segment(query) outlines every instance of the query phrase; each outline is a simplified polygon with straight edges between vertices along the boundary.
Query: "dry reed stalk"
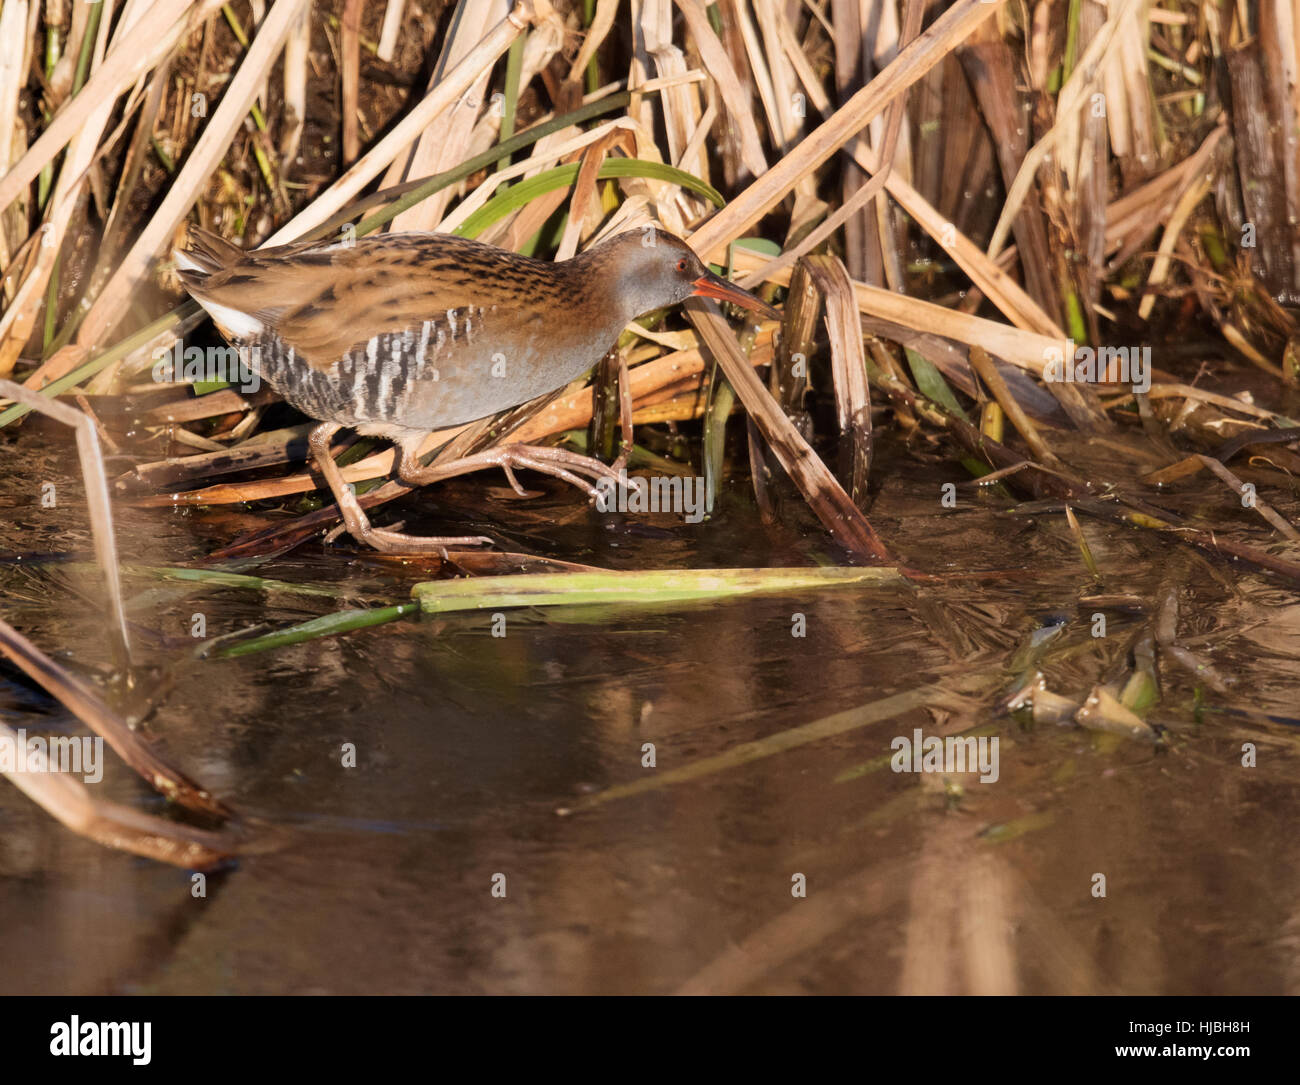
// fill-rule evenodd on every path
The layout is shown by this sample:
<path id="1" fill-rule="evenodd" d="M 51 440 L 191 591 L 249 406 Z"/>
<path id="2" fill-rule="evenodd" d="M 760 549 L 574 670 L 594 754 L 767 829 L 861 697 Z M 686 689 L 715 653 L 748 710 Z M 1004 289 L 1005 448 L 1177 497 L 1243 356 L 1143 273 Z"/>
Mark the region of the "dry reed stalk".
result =
<path id="1" fill-rule="evenodd" d="M 804 263 L 793 268 L 783 309 L 783 320 L 779 345 L 769 376 L 770 391 L 787 415 L 797 421 L 806 420 L 804 401 L 810 385 L 808 360 L 815 352 L 816 329 L 822 305 L 822 296 L 812 281 Z"/>
<path id="2" fill-rule="evenodd" d="M 798 39 L 790 19 L 779 7 L 772 7 L 771 14 L 781 47 L 808 99 L 825 120 L 832 111 L 831 102 Z"/>
<path id="3" fill-rule="evenodd" d="M 71 831 L 104 846 L 168 863 L 186 870 L 208 870 L 235 854 L 239 845 L 238 839 L 232 835 L 193 828 L 146 814 L 110 801 L 94 799 L 84 784 L 61 772 L 6 772 L 5 777 L 34 802 Z M 0 740 L 16 746 L 23 745 L 20 736 L 6 725 L 0 723 Z"/>
<path id="4" fill-rule="evenodd" d="M 130 725 L 107 706 L 90 686 L 58 664 L 5 622 L 0 619 L 0 652 L 106 742 L 131 768 L 161 794 L 190 810 L 218 817 L 229 816 L 230 810 L 206 790 L 161 758 Z"/>
<path id="5" fill-rule="evenodd" d="M 1196 179 L 1183 193 L 1165 225 L 1157 255 L 1151 266 L 1147 281 L 1148 292 L 1139 304 L 1138 313 L 1139 319 L 1148 320 L 1156 300 L 1155 289 L 1166 280 L 1171 264 L 1170 256 L 1186 221 L 1194 209 L 1209 192 L 1212 184 L 1211 177 L 1203 176 Z"/>
<path id="6" fill-rule="evenodd" d="M 998 309 L 1018 327 L 1048 335 L 1064 335 L 1058 324 L 996 263 L 950 222 L 897 173 L 891 170 L 886 176 L 885 188 L 903 208 L 953 259 Z M 878 163 L 869 148 L 859 141 L 851 150 L 853 158 L 870 173 L 874 173 Z"/>
<path id="7" fill-rule="evenodd" d="M 1122 71 L 1133 142 L 1132 153 L 1121 160 L 1128 181 L 1139 181 L 1152 173 L 1156 167 L 1158 152 L 1147 60 L 1149 45 L 1148 25 L 1144 15 L 1145 4 L 1137 3 L 1113 15 L 1121 24 L 1119 30 L 1119 54 Z"/>
<path id="8" fill-rule="evenodd" d="M 340 25 L 339 59 L 341 86 L 342 163 L 346 166 L 354 162 L 360 152 L 360 139 L 358 127 L 359 84 L 360 70 L 360 24 L 362 0 L 345 0 Z"/>
<path id="9" fill-rule="evenodd" d="M 866 503 L 872 448 L 871 400 L 868 386 L 864 344 L 853 286 L 845 266 L 838 258 L 827 255 L 815 255 L 804 258 L 805 267 L 824 298 L 824 315 L 831 355 L 831 369 L 841 441 L 841 459 L 847 465 L 840 473 L 846 484 L 850 498 L 861 509 Z"/>
<path id="10" fill-rule="evenodd" d="M 771 81 L 776 108 L 775 117 L 779 123 L 779 128 L 772 128 L 773 141 L 784 153 L 803 138 L 806 127 L 806 109 L 800 92 L 801 80 L 786 50 L 782 33 L 783 22 L 777 0 L 755 0 L 755 13 L 762 36 L 766 63 Z M 796 187 L 796 193 L 807 199 L 816 197 L 816 179 L 810 175 Z"/>
<path id="11" fill-rule="evenodd" d="M 169 191 L 85 317 L 77 333 L 77 342 L 90 348 L 100 343 L 128 309 L 128 300 L 146 276 L 152 262 L 174 235 L 177 227 L 197 199 L 211 172 L 225 155 L 231 137 L 239 127 L 277 57 L 284 39 L 308 0 L 277 0 L 262 24 L 243 61 L 199 137 L 186 162 L 173 181 Z"/>
<path id="12" fill-rule="evenodd" d="M 402 28 L 405 5 L 405 0 L 387 0 L 377 51 L 378 57 L 386 63 L 391 63 L 395 55 L 396 44 Z"/>
<path id="13" fill-rule="evenodd" d="M 1023 162 L 1032 129 L 1029 104 L 1019 87 L 1019 67 L 1011 48 L 992 23 L 984 23 L 958 53 L 984 117 L 991 131 L 1004 186 L 1009 188 Z M 1026 291 L 1044 313 L 1059 316 L 1061 309 L 1057 287 L 1048 270 L 1051 266 L 1047 222 L 1042 208 L 1027 200 L 1013 221 L 1017 253 Z M 958 253 L 948 250 L 959 261 Z"/>
<path id="14" fill-rule="evenodd" d="M 246 410 L 263 402 L 271 402 L 276 394 L 266 388 L 248 396 L 227 387 L 202 396 L 184 398 L 148 409 L 144 413 L 144 421 L 149 424 L 173 426 Z"/>
<path id="15" fill-rule="evenodd" d="M 147 158 L 151 151 L 152 136 L 166 96 L 173 58 L 168 56 L 159 66 L 151 78 L 135 123 L 135 131 L 127 150 L 112 208 L 105 221 L 95 269 L 85 297 L 96 292 L 111 273 L 121 247 L 121 239 L 129 209 L 129 203 L 144 172 Z"/>
<path id="16" fill-rule="evenodd" d="M 519 89 L 521 95 L 541 72 L 547 69 L 563 43 L 563 27 L 555 20 L 548 20 L 533 27 L 525 38 L 520 66 Z M 482 112 L 470 136 L 466 149 L 467 157 L 481 153 L 498 142 L 501 135 L 505 108 L 503 103 L 501 108 L 493 108 Z M 400 174 L 396 167 L 403 161 L 399 156 L 386 175 L 386 179 Z M 555 114 L 548 113 L 537 119 L 536 124 L 551 119 Z M 463 194 L 464 183 L 451 190 Z"/>
<path id="17" fill-rule="evenodd" d="M 969 351 L 969 360 L 971 367 L 978 375 L 1024 440 L 1037 461 L 1058 468 L 1061 463 L 1042 437 L 1036 426 L 1028 416 L 1009 388 L 988 354 L 982 346 L 972 345 Z"/>
<path id="18" fill-rule="evenodd" d="M 413 145 L 402 180 L 433 175 L 454 166 L 468 156 L 470 140 L 476 119 L 482 111 L 492 68 L 489 64 L 447 108 L 431 120 Z M 509 8 L 509 0 L 459 0 L 429 85 L 431 92 L 456 63 L 468 55 L 477 44 L 483 27 L 494 25 L 504 18 Z M 397 216 L 390 225 L 391 231 L 432 230 L 443 216 L 454 190 L 444 189 Z"/>
<path id="19" fill-rule="evenodd" d="M 1090 105 L 1080 117 L 1082 131 L 1077 172 L 1077 189 L 1066 190 L 1065 200 L 1077 246 L 1085 258 L 1077 265 L 1076 278 L 1080 283 L 1084 300 L 1083 308 L 1090 339 L 1095 342 L 1101 340 L 1097 308 L 1101 300 L 1102 279 L 1105 269 L 1105 238 L 1108 185 L 1108 129 L 1104 108 L 1100 111 Z M 1099 0 L 1083 0 L 1080 15 L 1080 36 L 1090 41 L 1102 28 L 1106 16 Z"/>
<path id="20" fill-rule="evenodd" d="M 937 304 L 853 281 L 859 309 L 865 315 L 873 316 L 922 332 L 936 333 L 969 345 L 982 345 L 992 354 L 1040 377 L 1050 351 L 1065 351 L 1066 340 L 1063 334 L 1058 337 L 1025 330 L 943 307 Z M 761 271 L 766 263 L 762 255 L 748 250 L 736 249 L 733 254 L 736 271 Z M 784 268 L 767 279 L 780 285 L 789 285 L 790 271 Z"/>
<path id="21" fill-rule="evenodd" d="M 1226 123 L 1220 122 L 1206 137 L 1200 147 L 1182 162 L 1111 202 L 1106 209 L 1106 227 L 1105 250 L 1109 255 L 1119 252 L 1112 264 L 1118 264 L 1140 249 L 1147 239 L 1165 222 L 1182 193 L 1210 168 L 1219 144 L 1227 131 Z"/>
<path id="22" fill-rule="evenodd" d="M 1231 489 L 1237 496 L 1241 497 L 1243 506 L 1254 510 L 1287 540 L 1293 542 L 1300 542 L 1300 535 L 1291 524 L 1252 490 L 1248 490 L 1241 480 L 1217 459 L 1200 454 L 1196 458 Z"/>
<path id="23" fill-rule="evenodd" d="M 639 125 L 649 128 L 654 125 L 653 103 L 636 92 L 650 77 L 652 62 L 646 47 L 644 9 L 646 0 L 629 0 L 629 29 L 631 37 L 631 50 L 626 85 L 633 95 L 627 109 L 627 115 Z"/>
<path id="24" fill-rule="evenodd" d="M 890 100 L 913 84 L 987 18 L 991 17 L 1004 0 L 988 3 L 978 0 L 958 0 L 876 77 L 793 150 L 747 188 L 691 236 L 692 245 L 704 259 L 723 261 L 727 244 L 753 226 L 803 179 L 814 171 L 884 109 Z"/>
<path id="25" fill-rule="evenodd" d="M 745 170 L 752 176 L 759 177 L 767 171 L 767 165 L 760 138 L 752 113 L 747 107 L 748 99 L 735 68 L 722 43 L 712 29 L 702 0 L 675 0 L 685 19 L 688 32 L 694 41 L 705 69 L 716 83 L 722 103 L 739 136 L 740 152 Z"/>
<path id="26" fill-rule="evenodd" d="M 297 156 L 305 124 L 307 92 L 307 75 L 310 50 L 312 4 L 309 0 L 286 36 L 282 74 L 285 123 L 278 148 L 287 173 Z M 401 0 L 392 0 L 400 6 Z"/>
<path id="27" fill-rule="evenodd" d="M 601 207 L 597 193 L 598 172 L 610 150 L 620 146 L 629 156 L 635 151 L 633 134 L 625 130 L 614 130 L 589 147 L 582 156 L 580 170 L 573 186 L 569 213 L 564 232 L 555 255 L 557 261 L 567 260 L 576 253 L 580 239 L 585 236 L 589 214 L 593 223 L 598 223 L 601 216 Z"/>
<path id="28" fill-rule="evenodd" d="M 900 123 L 906 114 L 907 96 L 902 94 L 893 102 L 885 115 L 874 117 L 858 144 L 868 144 L 882 163 L 882 171 L 888 174 L 897 171 L 904 180 L 912 180 L 911 126 Z M 887 3 L 881 5 L 874 51 L 868 59 L 873 69 L 886 65 L 896 58 L 901 48 L 915 39 L 920 30 L 926 5 L 924 0 L 905 0 L 899 4 Z M 905 290 L 906 284 L 901 251 L 905 243 L 892 206 L 885 200 L 877 198 L 868 210 L 877 246 L 884 284 L 897 291 Z M 932 77 L 953 66 L 952 54 L 928 74 Z M 978 129 L 978 125 L 971 125 L 972 134 Z"/>
<path id="29" fill-rule="evenodd" d="M 749 73 L 755 84 L 775 149 L 783 155 L 789 148 L 791 140 L 788 128 L 789 99 L 779 96 L 767 59 L 760 44 L 746 4 L 738 2 L 735 6 L 735 19 L 749 64 Z"/>
<path id="30" fill-rule="evenodd" d="M 591 59 L 604 41 L 613 27 L 620 0 L 598 0 L 593 20 L 586 33 L 582 45 L 571 66 L 568 79 L 573 82 L 577 82 L 585 71 Z"/>
<path id="31" fill-rule="evenodd" d="M 1269 72 L 1270 110 L 1281 133 L 1294 132 L 1300 120 L 1300 20 L 1293 4 L 1273 2 L 1261 9 L 1260 36 Z M 1284 179 L 1283 188 L 1287 212 L 1286 221 L 1291 224 L 1290 245 L 1293 268 L 1296 274 L 1296 285 L 1300 288 L 1300 238 L 1294 226 L 1300 222 L 1300 147 L 1292 140 L 1283 140 L 1282 164 Z"/>
<path id="32" fill-rule="evenodd" d="M 96 428 L 91 417 L 63 402 L 40 395 L 8 380 L 0 380 L 0 396 L 17 401 L 72 428 L 75 432 L 96 556 L 104 577 L 106 610 L 109 622 L 110 638 L 117 664 L 129 678 L 131 668 L 131 654 L 121 590 L 120 569 L 118 561 L 109 492 Z"/>
<path id="33" fill-rule="evenodd" d="M 45 222 L 40 226 L 40 243 L 35 266 L 29 271 L 11 304 L 0 319 L 0 372 L 10 372 L 23 346 L 31 335 L 45 299 L 46 289 L 57 262 L 74 212 L 77 208 L 82 181 L 98 153 L 101 138 L 114 106 L 113 100 L 105 100 L 89 113 L 79 131 L 71 139 L 53 192 L 46 206 Z M 131 36 L 133 29 L 145 13 L 145 0 L 128 0 L 116 33 L 115 43 Z M 28 387 L 39 388 L 44 377 L 38 372 L 25 382 Z M 71 360 L 65 355 L 64 364 Z"/>
<path id="34" fill-rule="evenodd" d="M 658 96 L 658 104 L 664 123 L 668 147 L 668 160 L 707 182 L 710 176 L 708 156 L 701 141 L 691 150 L 691 137 L 697 131 L 703 111 L 698 87 L 684 83 L 679 83 Z M 646 0 L 642 25 L 646 53 L 653 61 L 659 78 L 678 78 L 689 70 L 683 51 L 672 42 L 672 24 L 673 6 L 671 0 Z M 698 196 L 681 194 L 677 197 L 683 208 L 683 217 L 690 221 L 699 218 L 708 204 Z"/>
<path id="35" fill-rule="evenodd" d="M 705 144 L 719 115 L 718 105 L 715 100 L 709 102 L 689 138 L 679 160 L 673 163 L 680 168 L 685 168 L 682 163 L 694 161 L 705 153 Z"/>
<path id="36" fill-rule="evenodd" d="M 28 46 L 25 30 L 28 14 L 28 0 L 8 0 L 0 10 L 0 177 L 8 171 L 18 115 L 18 104 L 26 73 L 25 56 Z"/>
<path id="37" fill-rule="evenodd" d="M 888 551 L 868 522 L 821 460 L 767 392 L 737 344 L 733 332 L 716 304 L 706 299 L 692 297 L 684 304 L 688 315 L 734 390 L 777 458 L 832 537 L 854 554 L 882 563 L 890 560 Z"/>
<path id="38" fill-rule="evenodd" d="M 196 5 L 193 0 L 157 0 L 138 21 L 133 32 L 116 43 L 76 97 L 64 106 L 27 151 L 0 180 L 0 210 L 6 208 L 77 133 L 90 115 L 108 101 L 112 100 L 170 53 L 178 41 L 220 9 L 223 0 L 204 0 Z M 160 34 L 159 27 L 169 28 Z"/>
<path id="39" fill-rule="evenodd" d="M 1242 219 L 1254 226 L 1255 246 L 1249 258 L 1269 293 L 1277 297 L 1300 295 L 1300 264 L 1295 263 L 1300 237 L 1294 217 L 1288 217 L 1300 196 L 1295 192 L 1296 150 L 1294 145 L 1293 122 L 1288 123 L 1289 99 L 1279 82 L 1289 63 L 1277 38 L 1277 23 L 1260 8 L 1258 34 L 1248 37 L 1250 26 L 1242 30 L 1242 40 L 1225 51 L 1234 108 L 1231 113 L 1242 205 Z"/>
<path id="40" fill-rule="evenodd" d="M 484 69 L 491 67 L 525 27 L 551 10 L 545 0 L 518 0 L 507 17 L 494 26 L 473 50 L 449 71 L 436 88 L 427 95 L 373 147 L 312 203 L 268 238 L 263 248 L 283 244 L 303 236 L 344 208 L 445 109 L 470 87 Z"/>
<path id="41" fill-rule="evenodd" d="M 788 248 L 764 268 L 765 276 L 791 265 L 821 243 L 866 207 L 885 187 L 892 173 L 905 111 L 906 94 L 889 106 L 889 114 L 880 157 L 887 165 L 883 171 L 876 172 L 867 183 L 857 187 L 838 209 L 812 230 L 797 244 Z M 914 37 L 920 14 L 920 6 L 914 2 L 909 8 L 908 40 Z M 761 279 L 752 275 L 746 282 L 747 287 L 756 285 Z M 886 261 L 889 268 L 893 268 L 893 261 Z M 898 278 L 891 273 L 891 284 Z M 881 218 L 882 229 L 886 220 Z"/>
<path id="42" fill-rule="evenodd" d="M 1101 86 L 1106 106 L 1108 137 L 1112 152 L 1119 161 L 1125 161 L 1132 156 L 1132 143 L 1126 85 L 1122 68 L 1122 56 L 1116 53 L 1112 60 L 1101 67 Z"/>
<path id="43" fill-rule="evenodd" d="M 1103 72 L 1118 54 L 1126 18 L 1138 5 L 1141 0 L 1119 0 L 1110 10 L 1110 17 L 1102 30 L 1089 44 L 1073 73 L 1062 88 L 1056 104 L 1056 119 L 1052 126 L 1026 154 L 1016 177 L 1008 189 L 1007 197 L 987 250 L 989 257 L 995 257 L 1004 245 L 1012 222 L 1029 193 L 1039 169 L 1060 143 L 1062 148 L 1056 156 L 1072 186 L 1077 183 L 1078 147 L 1078 115 L 1088 96 L 1097 89 Z"/>
<path id="44" fill-rule="evenodd" d="M 869 79 L 872 43 L 867 34 L 866 24 L 872 14 L 869 8 L 857 0 L 833 0 L 831 7 L 835 86 L 838 100 L 844 102 Z M 845 250 L 851 274 L 857 280 L 879 282 L 879 246 L 874 227 L 863 207 L 848 218 L 845 225 Z M 844 163 L 840 183 L 841 204 L 848 204 L 866 181 L 866 174 L 851 160 Z M 818 94 L 822 90 L 817 80 Z"/>

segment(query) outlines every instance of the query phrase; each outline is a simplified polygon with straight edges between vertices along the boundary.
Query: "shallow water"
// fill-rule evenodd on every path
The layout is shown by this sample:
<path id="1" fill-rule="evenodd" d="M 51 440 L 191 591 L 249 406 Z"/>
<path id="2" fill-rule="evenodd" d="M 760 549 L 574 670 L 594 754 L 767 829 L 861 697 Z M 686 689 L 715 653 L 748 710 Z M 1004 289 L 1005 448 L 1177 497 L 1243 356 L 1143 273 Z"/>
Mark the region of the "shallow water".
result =
<path id="1" fill-rule="evenodd" d="M 158 709 L 146 725 L 169 757 L 251 820 L 278 846 L 208 877 L 206 898 L 194 899 L 188 872 L 103 849 L 66 831 L 13 788 L 0 783 L 0 992 L 1041 992 L 1300 992 L 1298 732 L 1300 603 L 1288 588 L 1128 528 L 1082 519 L 1108 590 L 1154 602 L 1168 584 L 1178 589 L 1179 637 L 1236 684 L 1194 712 L 1192 675 L 1161 659 L 1162 699 L 1148 717 L 1169 730 L 1161 747 L 991 713 L 1014 683 L 1013 658 L 1039 629 L 1064 621 L 1043 665 L 1054 691 L 1081 700 L 1096 683 L 1123 673 L 1129 641 L 1145 619 L 1109 612 L 1108 636 L 1095 639 L 1079 595 L 1096 591 L 1061 515 L 1017 515 L 1010 500 L 962 488 L 958 510 L 939 507 L 939 484 L 964 478 L 887 442 L 878 452 L 872 521 L 904 564 L 955 578 L 907 589 L 851 588 L 646 611 L 509 611 L 505 637 L 493 637 L 486 613 L 406 621 L 235 659 L 199 658 L 193 615 L 203 614 L 208 640 L 254 626 L 277 629 L 348 605 L 403 601 L 429 571 L 314 541 L 248 572 L 342 590 L 339 601 L 128 578 L 133 637 Z M 596 514 L 558 484 L 531 503 L 504 499 L 498 477 L 458 481 L 383 510 L 377 519 L 421 533 L 485 531 L 515 549 L 613 568 L 806 565 L 839 557 L 791 497 L 783 509 L 797 528 L 762 525 L 745 482 L 728 483 L 713 519 L 691 527 L 668 515 L 624 520 Z M 48 556 L 90 551 L 73 448 L 54 429 L 26 426 L 0 433 L 0 615 L 65 664 L 96 677 L 110 662 L 92 577 Z M 246 510 L 175 512 L 117 507 L 123 562 L 181 566 L 266 520 Z M 952 734 L 976 726 L 999 739 L 999 778 L 892 773 L 887 762 L 894 736 Z M 0 666 L 0 720 L 15 728 L 80 733 L 65 711 Z M 116 761 L 95 794 L 156 813 L 165 805 Z M 843 712 L 839 725 L 747 760 L 706 760 Z M 1228 499 L 1204 483 L 1182 500 L 1204 508 Z M 884 699 L 916 692 L 917 707 L 881 713 Z M 661 786 L 626 796 L 606 789 L 658 777 Z M 1225 512 L 1248 538 L 1269 539 L 1251 520 Z M 689 764 L 709 770 L 677 783 L 667 774 Z M 44 481 L 56 483 L 57 507 L 40 506 Z M 356 744 L 357 768 L 340 766 L 342 744 Z M 1241 766 L 1243 742 L 1257 747 L 1257 767 Z M 654 743 L 657 768 L 642 768 L 643 743 Z M 794 613 L 806 616 L 806 637 L 791 636 Z"/>

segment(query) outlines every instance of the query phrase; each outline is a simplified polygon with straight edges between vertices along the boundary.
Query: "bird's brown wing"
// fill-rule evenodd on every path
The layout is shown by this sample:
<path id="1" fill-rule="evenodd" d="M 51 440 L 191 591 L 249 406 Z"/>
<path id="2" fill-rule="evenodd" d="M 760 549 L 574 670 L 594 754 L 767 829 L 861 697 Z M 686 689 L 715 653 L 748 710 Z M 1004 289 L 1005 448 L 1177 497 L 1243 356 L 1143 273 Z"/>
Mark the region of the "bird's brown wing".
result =
<path id="1" fill-rule="evenodd" d="M 517 305 L 538 287 L 536 262 L 445 234 L 408 234 L 361 240 L 350 246 L 307 243 L 244 253 L 210 274 L 183 271 L 182 278 L 195 298 L 251 316 L 277 335 L 313 368 L 327 370 L 349 351 L 363 346 L 375 335 L 418 328 L 423 321 L 445 321 L 447 314 L 470 306 Z"/>

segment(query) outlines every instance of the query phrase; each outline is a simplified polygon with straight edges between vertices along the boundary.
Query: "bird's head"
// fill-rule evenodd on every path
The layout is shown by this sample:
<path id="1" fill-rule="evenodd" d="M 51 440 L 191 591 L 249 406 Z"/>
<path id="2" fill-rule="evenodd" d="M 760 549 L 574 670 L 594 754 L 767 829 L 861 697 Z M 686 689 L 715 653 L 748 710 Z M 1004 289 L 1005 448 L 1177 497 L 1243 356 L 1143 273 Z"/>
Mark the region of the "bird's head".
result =
<path id="1" fill-rule="evenodd" d="M 647 312 L 677 304 L 692 296 L 705 297 L 733 303 L 770 319 L 781 319 L 778 312 L 753 294 L 728 282 L 709 270 L 690 247 L 678 237 L 656 228 L 621 233 L 585 253 L 595 266 L 596 275 L 630 320 Z"/>

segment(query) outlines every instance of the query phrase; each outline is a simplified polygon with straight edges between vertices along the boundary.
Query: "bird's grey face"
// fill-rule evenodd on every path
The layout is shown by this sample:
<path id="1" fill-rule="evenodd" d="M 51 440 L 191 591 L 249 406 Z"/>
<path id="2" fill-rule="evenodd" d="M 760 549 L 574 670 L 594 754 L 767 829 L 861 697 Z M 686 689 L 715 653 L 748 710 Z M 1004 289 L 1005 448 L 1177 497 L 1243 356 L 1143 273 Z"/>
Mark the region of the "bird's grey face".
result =
<path id="1" fill-rule="evenodd" d="M 621 296 L 627 300 L 630 319 L 655 309 L 673 306 L 695 295 L 734 303 L 771 319 L 779 319 L 779 314 L 756 296 L 733 285 L 710 271 L 686 243 L 671 234 L 657 230 L 624 234 L 612 241 L 623 249 L 614 265 L 621 268 Z"/>

